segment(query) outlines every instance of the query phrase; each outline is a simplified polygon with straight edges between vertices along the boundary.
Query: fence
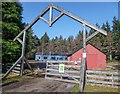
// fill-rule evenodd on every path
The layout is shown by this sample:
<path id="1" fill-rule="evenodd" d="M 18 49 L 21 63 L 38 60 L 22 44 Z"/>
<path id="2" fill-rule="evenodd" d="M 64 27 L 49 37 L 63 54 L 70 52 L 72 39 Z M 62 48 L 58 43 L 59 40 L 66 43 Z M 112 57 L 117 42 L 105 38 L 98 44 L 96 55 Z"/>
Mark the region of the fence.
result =
<path id="1" fill-rule="evenodd" d="M 80 63 L 80 61 L 47 61 L 46 64 L 46 69 L 45 78 L 48 79 L 52 79 L 62 81 L 76 83 L 81 83 L 79 82 L 80 80 L 80 66 L 72 65 L 68 65 L 71 64 L 75 62 Z M 118 72 L 106 71 L 101 71 L 91 70 L 87 70 L 86 73 L 86 83 L 101 84 L 106 84 L 114 86 L 114 85 L 119 86 L 120 84 L 120 78 L 119 80 L 120 74 Z M 65 64 L 65 68 L 64 73 L 59 73 L 59 64 Z"/>
<path id="2" fill-rule="evenodd" d="M 62 81 L 71 82 L 75 83 L 79 83 L 80 79 L 80 66 L 70 65 L 68 65 L 74 63 L 74 62 L 78 64 L 79 63 L 82 61 L 47 61 L 46 64 L 46 69 L 45 78 L 48 79 L 52 79 Z M 59 70 L 59 64 L 64 64 L 65 65 L 64 69 L 64 73 L 60 73 Z"/>
<path id="3" fill-rule="evenodd" d="M 119 80 L 120 74 L 118 72 L 110 71 L 99 71 L 91 70 L 87 70 L 86 75 L 86 82 L 89 83 L 100 84 L 104 84 L 113 85 L 111 86 L 115 85 L 120 86 L 120 78 Z"/>

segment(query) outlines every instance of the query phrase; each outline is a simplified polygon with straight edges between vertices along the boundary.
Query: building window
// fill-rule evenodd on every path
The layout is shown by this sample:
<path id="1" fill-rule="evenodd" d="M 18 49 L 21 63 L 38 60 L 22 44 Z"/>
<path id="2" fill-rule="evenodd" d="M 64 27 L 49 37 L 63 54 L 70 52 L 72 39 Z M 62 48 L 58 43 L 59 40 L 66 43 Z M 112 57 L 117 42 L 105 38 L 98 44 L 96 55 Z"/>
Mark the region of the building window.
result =
<path id="1" fill-rule="evenodd" d="M 44 59 L 47 59 L 47 57 L 44 57 Z"/>
<path id="2" fill-rule="evenodd" d="M 51 57 L 52 60 L 55 60 L 55 57 Z"/>
<path id="3" fill-rule="evenodd" d="M 59 57 L 59 60 L 63 60 L 62 56 L 60 59 Z"/>

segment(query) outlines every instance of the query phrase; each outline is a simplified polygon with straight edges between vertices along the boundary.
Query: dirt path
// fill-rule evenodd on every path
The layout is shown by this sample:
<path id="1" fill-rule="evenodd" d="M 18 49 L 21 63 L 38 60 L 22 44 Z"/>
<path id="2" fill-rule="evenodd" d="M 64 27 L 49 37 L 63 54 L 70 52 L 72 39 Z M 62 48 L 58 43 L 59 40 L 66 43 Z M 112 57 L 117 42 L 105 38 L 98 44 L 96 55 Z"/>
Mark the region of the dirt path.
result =
<path id="1" fill-rule="evenodd" d="M 16 83 L 3 87 L 3 90 L 1 91 L 6 92 L 70 92 L 72 88 L 74 85 L 75 84 L 67 83 L 58 81 L 43 79 L 45 78 L 36 78 L 28 81 L 24 81 Z"/>

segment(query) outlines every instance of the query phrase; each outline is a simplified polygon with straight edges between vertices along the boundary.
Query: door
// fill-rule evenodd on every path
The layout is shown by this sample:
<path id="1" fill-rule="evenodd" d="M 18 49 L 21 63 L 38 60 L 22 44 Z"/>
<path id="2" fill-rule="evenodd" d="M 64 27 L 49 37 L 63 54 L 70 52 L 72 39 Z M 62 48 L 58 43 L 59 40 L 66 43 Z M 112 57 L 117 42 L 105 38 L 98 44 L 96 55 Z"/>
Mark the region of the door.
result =
<path id="1" fill-rule="evenodd" d="M 87 54 L 87 69 L 97 69 L 97 54 Z"/>

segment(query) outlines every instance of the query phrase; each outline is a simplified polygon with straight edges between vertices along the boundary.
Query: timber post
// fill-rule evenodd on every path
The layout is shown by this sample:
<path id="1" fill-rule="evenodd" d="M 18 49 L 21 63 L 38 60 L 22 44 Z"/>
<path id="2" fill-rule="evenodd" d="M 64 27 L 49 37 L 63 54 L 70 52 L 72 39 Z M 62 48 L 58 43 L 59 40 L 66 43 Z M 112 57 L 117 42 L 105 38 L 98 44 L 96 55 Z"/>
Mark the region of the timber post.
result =
<path id="1" fill-rule="evenodd" d="M 22 49 L 22 57 L 23 57 L 21 61 L 21 67 L 20 74 L 22 77 L 24 68 L 25 56 L 25 50 L 26 38 L 26 31 L 24 31 L 23 36 Z"/>
<path id="2" fill-rule="evenodd" d="M 80 92 L 83 92 L 85 83 L 85 79 L 86 67 L 86 27 L 84 23 L 83 26 L 83 51 L 82 58 L 83 56 L 81 67 L 80 74 L 81 72 L 80 76 L 81 74 L 80 83 Z"/>

